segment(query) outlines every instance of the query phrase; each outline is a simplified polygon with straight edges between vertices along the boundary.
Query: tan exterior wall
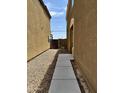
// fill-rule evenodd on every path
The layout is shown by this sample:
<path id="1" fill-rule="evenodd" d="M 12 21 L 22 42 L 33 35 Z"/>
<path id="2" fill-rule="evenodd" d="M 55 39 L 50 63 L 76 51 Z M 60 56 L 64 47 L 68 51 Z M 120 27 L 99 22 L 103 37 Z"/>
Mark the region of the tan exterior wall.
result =
<path id="1" fill-rule="evenodd" d="M 50 48 L 50 43 L 48 41 L 48 37 L 50 33 L 50 19 L 47 14 L 43 7 L 40 3 L 39 0 L 27 0 L 27 5 L 28 3 L 27 8 L 27 60 L 28 60 L 32 58 L 42 52 Z"/>
<path id="2" fill-rule="evenodd" d="M 97 1 L 95 0 L 75 0 L 73 10 L 72 10 L 73 12 L 71 16 L 70 15 L 67 17 L 67 21 L 68 35 L 67 33 L 68 41 L 68 47 L 69 47 L 70 39 L 69 41 L 70 37 L 68 34 L 72 32 L 70 30 L 70 26 L 71 22 L 70 19 L 74 17 L 74 31 L 73 29 L 74 35 L 74 58 L 78 65 L 81 72 L 82 76 L 85 76 L 84 77 L 87 82 L 89 87 L 90 87 L 91 93 L 97 93 L 97 9 L 96 11 Z M 69 50 L 69 48 L 67 49 Z"/>
<path id="3" fill-rule="evenodd" d="M 71 35 L 71 25 L 70 27 L 71 23 L 71 19 L 73 19 L 74 15 L 74 10 L 72 6 L 71 5 L 72 1 L 70 0 L 68 0 L 67 12 L 66 13 L 67 27 L 67 43 L 68 41 L 67 46 L 68 50 L 71 54 L 71 50 L 73 49 L 70 49 L 71 45 L 70 39 L 71 37 L 70 33 Z"/>

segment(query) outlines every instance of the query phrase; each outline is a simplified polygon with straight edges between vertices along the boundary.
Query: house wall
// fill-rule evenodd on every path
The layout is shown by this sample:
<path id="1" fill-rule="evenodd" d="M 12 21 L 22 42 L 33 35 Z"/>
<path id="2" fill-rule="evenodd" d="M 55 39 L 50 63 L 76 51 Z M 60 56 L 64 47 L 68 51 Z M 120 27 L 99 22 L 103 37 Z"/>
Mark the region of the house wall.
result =
<path id="1" fill-rule="evenodd" d="M 50 48 L 50 43 L 48 41 L 48 37 L 50 33 L 50 19 L 47 14 L 43 7 L 40 3 L 39 0 L 27 0 L 27 60 L 28 60 L 34 57 L 40 53 Z"/>
<path id="2" fill-rule="evenodd" d="M 67 17 L 67 27 L 68 45 L 68 49 L 69 51 L 70 40 L 69 33 L 71 33 L 70 27 L 71 21 L 70 21 L 73 17 L 74 19 L 74 31 L 73 29 L 74 35 L 74 58 L 82 75 L 85 79 L 86 80 L 91 91 L 91 93 L 97 93 L 97 31 L 97 9 L 96 11 L 97 1 L 95 0 L 75 0 L 74 3 L 74 5 L 71 11 L 73 12 L 71 13 L 67 10 L 67 12 L 71 14 L 70 15 L 68 13 Z"/>
<path id="3" fill-rule="evenodd" d="M 70 49 L 71 45 L 70 39 L 71 37 L 71 30 L 70 23 L 71 25 L 71 20 L 74 16 L 74 10 L 72 6 L 70 5 L 72 5 L 72 1 L 70 0 L 68 0 L 67 10 L 66 14 L 67 26 L 67 47 L 69 52 L 71 53 L 72 51 L 72 49 Z"/>

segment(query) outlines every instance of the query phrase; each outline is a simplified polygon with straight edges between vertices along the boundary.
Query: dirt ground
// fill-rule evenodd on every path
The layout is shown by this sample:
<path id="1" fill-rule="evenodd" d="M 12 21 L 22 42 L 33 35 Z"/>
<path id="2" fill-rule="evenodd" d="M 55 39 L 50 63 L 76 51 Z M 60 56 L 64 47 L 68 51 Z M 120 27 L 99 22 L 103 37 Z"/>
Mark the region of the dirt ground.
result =
<path id="1" fill-rule="evenodd" d="M 38 56 L 32 60 L 27 63 L 27 92 L 30 93 L 48 93 L 48 92 L 52 78 L 54 71 L 58 55 L 58 54 L 65 53 L 69 53 L 65 50 L 49 49 L 49 50 Z M 80 88 L 82 93 L 90 93 L 89 90 L 88 90 L 86 85 L 85 84 L 84 86 L 85 82 L 83 79 L 83 84 L 81 83 L 82 81 L 82 77 L 80 76 L 79 75 L 77 71 L 78 68 L 77 67 L 76 63 L 73 61 L 71 61 L 73 68 L 79 84 Z M 84 88 L 85 86 L 85 90 Z"/>
<path id="2" fill-rule="evenodd" d="M 54 70 L 57 58 L 57 56 L 59 52 L 59 50 L 53 49 L 49 49 L 49 50 L 38 56 L 29 62 L 27 64 L 27 92 L 30 93 L 48 93 L 48 91 L 52 77 Z"/>

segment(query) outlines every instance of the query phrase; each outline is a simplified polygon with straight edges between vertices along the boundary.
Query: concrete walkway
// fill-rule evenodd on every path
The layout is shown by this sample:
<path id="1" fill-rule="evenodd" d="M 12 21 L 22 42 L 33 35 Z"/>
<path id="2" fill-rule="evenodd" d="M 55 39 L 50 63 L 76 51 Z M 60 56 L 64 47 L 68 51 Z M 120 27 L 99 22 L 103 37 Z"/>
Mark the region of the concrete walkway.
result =
<path id="1" fill-rule="evenodd" d="M 81 93 L 78 83 L 76 78 L 71 64 L 70 59 L 72 59 L 72 55 L 70 54 L 59 54 L 57 62 L 53 76 L 49 91 L 49 93 Z"/>

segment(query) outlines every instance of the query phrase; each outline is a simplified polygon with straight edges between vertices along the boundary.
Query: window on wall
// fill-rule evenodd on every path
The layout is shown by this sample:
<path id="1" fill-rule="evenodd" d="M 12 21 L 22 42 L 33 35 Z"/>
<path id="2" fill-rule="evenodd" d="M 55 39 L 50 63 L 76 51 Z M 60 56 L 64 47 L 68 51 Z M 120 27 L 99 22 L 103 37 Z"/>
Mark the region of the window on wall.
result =
<path id="1" fill-rule="evenodd" d="M 72 8 L 74 4 L 74 0 L 72 0 Z"/>

